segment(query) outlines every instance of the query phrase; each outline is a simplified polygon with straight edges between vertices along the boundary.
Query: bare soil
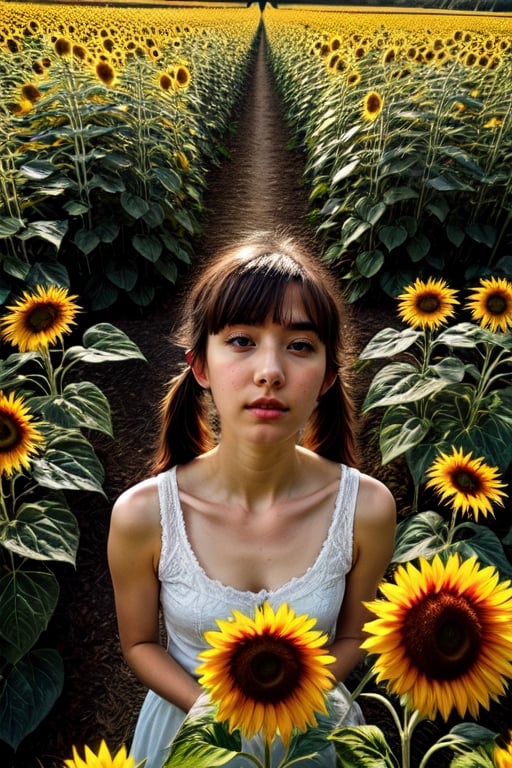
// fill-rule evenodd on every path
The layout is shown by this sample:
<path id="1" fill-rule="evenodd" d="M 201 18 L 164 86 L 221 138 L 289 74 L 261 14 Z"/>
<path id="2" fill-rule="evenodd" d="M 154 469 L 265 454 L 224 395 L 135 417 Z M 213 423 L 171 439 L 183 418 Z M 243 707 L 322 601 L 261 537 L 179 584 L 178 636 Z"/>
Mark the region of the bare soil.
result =
<path id="1" fill-rule="evenodd" d="M 182 361 L 182 352 L 173 344 L 172 331 L 176 327 L 181 285 L 166 295 L 146 317 L 117 317 L 112 320 L 138 344 L 148 360 L 101 366 L 83 373 L 101 387 L 111 402 L 115 439 L 97 440 L 97 450 L 106 469 L 105 498 L 90 494 L 78 495 L 73 504 L 82 531 L 76 571 L 66 566 L 58 571 L 62 586 L 60 604 L 49 631 L 48 643 L 58 647 L 64 660 L 66 673 L 64 691 L 48 717 L 21 745 L 16 755 L 0 753 L 0 764 L 6 768 L 62 768 L 64 759 L 71 757 L 72 745 L 97 747 L 104 738 L 112 750 L 129 741 L 145 691 L 125 665 L 120 653 L 111 585 L 106 562 L 106 545 L 111 505 L 122 490 L 146 476 L 157 430 L 159 401 L 171 376 Z M 310 236 L 307 224 L 307 191 L 300 180 L 304 159 L 299 150 L 287 150 L 290 134 L 267 67 L 263 42 L 248 81 L 245 102 L 235 117 L 237 129 L 228 143 L 229 158 L 210 173 L 203 235 L 197 247 L 199 261 L 207 259 L 220 246 L 251 230 L 285 227 L 302 236 Z M 346 337 L 347 355 L 354 359 L 367 341 L 379 328 L 395 323 L 393 308 L 383 302 L 382 306 L 361 304 L 347 308 Z M 399 467 L 381 468 L 374 427 L 369 421 L 361 424 L 362 469 L 388 482 L 403 512 L 407 504 L 407 479 Z M 388 716 L 377 705 L 370 702 L 364 705 L 368 720 L 392 732 Z M 352 380 L 355 402 L 360 405 L 368 384 L 368 374 L 354 374 Z M 428 742 L 437 732 L 430 724 L 418 736 L 420 743 Z"/>

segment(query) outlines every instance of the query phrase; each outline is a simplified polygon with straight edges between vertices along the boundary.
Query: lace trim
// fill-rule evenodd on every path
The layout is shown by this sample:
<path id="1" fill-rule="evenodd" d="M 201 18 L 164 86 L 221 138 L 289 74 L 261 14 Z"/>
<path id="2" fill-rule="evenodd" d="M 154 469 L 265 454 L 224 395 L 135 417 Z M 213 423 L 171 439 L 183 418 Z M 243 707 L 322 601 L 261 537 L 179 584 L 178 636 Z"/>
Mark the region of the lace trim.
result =
<path id="1" fill-rule="evenodd" d="M 341 464 L 340 483 L 329 528 L 316 559 L 303 574 L 293 577 L 282 585 L 272 590 L 263 589 L 256 592 L 249 590 L 240 590 L 209 576 L 199 562 L 188 538 L 180 501 L 175 467 L 159 475 L 158 480 L 162 537 L 162 544 L 159 565 L 159 577 L 161 581 L 170 581 L 178 573 L 185 573 L 190 583 L 201 582 L 204 590 L 214 591 L 224 598 L 231 596 L 236 599 L 241 596 L 254 598 L 256 601 L 293 590 L 295 594 L 298 587 L 307 583 L 307 591 L 312 589 L 311 581 L 320 583 L 330 579 L 326 574 L 331 574 L 334 579 L 339 578 L 340 570 L 344 574 L 351 568 L 353 545 L 353 521 L 359 481 L 359 471 Z"/>

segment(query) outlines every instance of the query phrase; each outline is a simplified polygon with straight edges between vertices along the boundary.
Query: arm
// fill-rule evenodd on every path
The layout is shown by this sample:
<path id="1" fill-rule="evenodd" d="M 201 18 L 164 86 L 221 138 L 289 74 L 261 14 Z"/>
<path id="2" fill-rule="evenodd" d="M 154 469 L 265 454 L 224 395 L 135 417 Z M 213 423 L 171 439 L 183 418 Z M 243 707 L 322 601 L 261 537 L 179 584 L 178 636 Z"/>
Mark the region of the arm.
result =
<path id="1" fill-rule="evenodd" d="M 113 508 L 108 544 L 108 557 L 114 592 L 121 647 L 127 663 L 141 682 L 159 695 L 187 711 L 201 692 L 200 686 L 167 652 L 160 643 L 159 616 L 159 581 L 157 576 L 161 542 L 158 497 L 156 482 L 154 478 L 137 485 L 127 491 L 118 499 Z"/>
<path id="2" fill-rule="evenodd" d="M 342 682 L 366 654 L 359 647 L 365 636 L 362 629 L 364 623 L 372 618 L 372 614 L 363 606 L 363 602 L 375 599 L 378 586 L 389 564 L 393 551 L 396 520 L 396 509 L 394 500 L 388 489 L 380 482 L 366 475 L 361 475 L 360 484 L 355 514 L 353 566 L 347 577 L 345 594 L 338 620 L 336 637 L 329 650 L 337 658 L 331 668 L 337 679 Z"/>

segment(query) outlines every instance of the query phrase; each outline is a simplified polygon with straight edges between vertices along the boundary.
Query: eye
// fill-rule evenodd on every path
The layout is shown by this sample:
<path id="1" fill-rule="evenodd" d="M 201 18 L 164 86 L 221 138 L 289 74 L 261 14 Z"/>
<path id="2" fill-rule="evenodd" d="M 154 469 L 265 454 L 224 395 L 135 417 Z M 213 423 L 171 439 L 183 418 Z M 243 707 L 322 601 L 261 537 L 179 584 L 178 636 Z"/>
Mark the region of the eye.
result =
<path id="1" fill-rule="evenodd" d="M 305 340 L 298 340 L 290 343 L 289 346 L 293 351 L 300 352 L 305 352 L 314 351 L 314 346 L 311 341 Z"/>
<path id="2" fill-rule="evenodd" d="M 229 337 L 226 341 L 227 344 L 236 348 L 244 348 L 252 346 L 253 344 L 252 340 L 247 336 L 242 335 L 238 334 L 239 335 L 234 335 Z"/>

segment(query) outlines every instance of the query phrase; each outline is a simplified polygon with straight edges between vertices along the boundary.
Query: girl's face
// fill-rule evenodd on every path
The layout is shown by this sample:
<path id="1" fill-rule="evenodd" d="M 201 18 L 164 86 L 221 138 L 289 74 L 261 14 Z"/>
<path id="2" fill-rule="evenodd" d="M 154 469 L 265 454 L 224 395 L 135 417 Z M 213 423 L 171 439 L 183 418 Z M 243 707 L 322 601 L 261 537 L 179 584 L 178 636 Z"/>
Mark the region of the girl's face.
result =
<path id="1" fill-rule="evenodd" d="M 201 385 L 210 389 L 219 414 L 223 438 L 230 432 L 236 437 L 267 444 L 296 440 L 316 405 L 318 399 L 334 381 L 335 375 L 326 374 L 326 350 L 309 318 L 297 288 L 291 285 L 286 294 L 282 323 L 274 323 L 271 316 L 261 325 L 239 323 L 224 327 L 219 333 L 208 336 L 205 365 L 194 364 L 194 374 Z"/>

